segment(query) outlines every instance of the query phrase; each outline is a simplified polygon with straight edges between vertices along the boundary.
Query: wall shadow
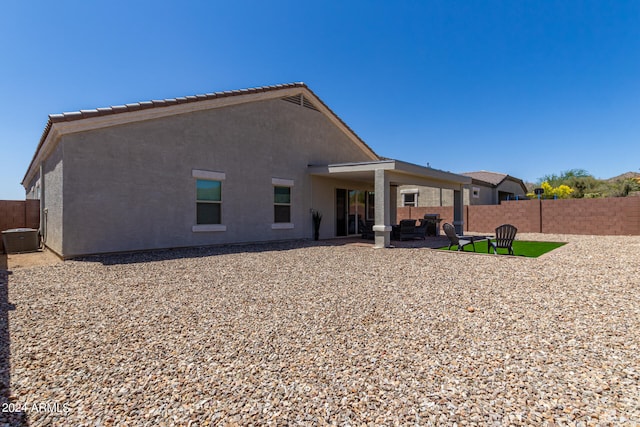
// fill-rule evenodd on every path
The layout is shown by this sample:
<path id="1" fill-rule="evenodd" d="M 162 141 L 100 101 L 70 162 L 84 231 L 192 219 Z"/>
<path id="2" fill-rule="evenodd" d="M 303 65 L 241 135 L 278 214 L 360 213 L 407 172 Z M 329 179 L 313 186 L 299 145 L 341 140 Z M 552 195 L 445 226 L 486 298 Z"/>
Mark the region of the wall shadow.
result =
<path id="1" fill-rule="evenodd" d="M 333 246 L 344 245 L 354 242 L 345 240 L 343 243 L 338 239 L 316 241 L 308 240 L 279 241 L 275 242 L 232 244 L 168 249 L 148 250 L 77 257 L 72 258 L 73 261 L 90 262 L 96 262 L 108 265 L 130 264 L 190 258 L 209 257 L 211 256 L 244 253 L 254 253 L 274 251 L 285 251 L 308 247 L 321 246 Z"/>
<path id="2" fill-rule="evenodd" d="M 9 278 L 12 272 L 7 269 L 7 256 L 4 254 L 0 254 L 0 425 L 4 425 L 20 427 L 28 425 L 27 414 L 14 405 L 18 405 L 23 402 L 12 402 L 11 397 L 11 344 L 9 326 L 9 312 L 15 310 L 15 306 L 8 301 L 8 292 Z"/>
<path id="3" fill-rule="evenodd" d="M 354 237 L 317 240 L 299 240 L 253 243 L 230 244 L 196 247 L 150 250 L 85 256 L 72 258 L 73 261 L 88 262 L 96 262 L 105 265 L 112 265 L 131 264 L 190 258 L 206 257 L 229 254 L 283 251 L 312 247 L 331 247 L 352 245 L 373 247 L 373 241 L 354 236 Z M 392 247 L 399 248 L 439 248 L 449 241 L 443 237 L 428 237 L 424 240 L 392 241 Z"/>

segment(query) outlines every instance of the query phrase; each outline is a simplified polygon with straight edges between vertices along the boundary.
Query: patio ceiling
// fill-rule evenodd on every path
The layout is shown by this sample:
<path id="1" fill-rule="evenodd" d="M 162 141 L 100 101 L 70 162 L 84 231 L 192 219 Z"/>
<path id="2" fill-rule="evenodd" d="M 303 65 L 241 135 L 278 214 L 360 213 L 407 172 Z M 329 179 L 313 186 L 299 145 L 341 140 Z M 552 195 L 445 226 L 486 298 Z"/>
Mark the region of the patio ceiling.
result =
<path id="1" fill-rule="evenodd" d="M 311 175 L 343 178 L 373 184 L 376 170 L 384 170 L 389 177 L 390 185 L 405 185 L 410 184 L 459 190 L 461 186 L 471 184 L 471 178 L 453 173 L 425 167 L 397 160 L 390 159 L 370 162 L 347 163 L 324 165 L 309 165 L 309 171 Z"/>

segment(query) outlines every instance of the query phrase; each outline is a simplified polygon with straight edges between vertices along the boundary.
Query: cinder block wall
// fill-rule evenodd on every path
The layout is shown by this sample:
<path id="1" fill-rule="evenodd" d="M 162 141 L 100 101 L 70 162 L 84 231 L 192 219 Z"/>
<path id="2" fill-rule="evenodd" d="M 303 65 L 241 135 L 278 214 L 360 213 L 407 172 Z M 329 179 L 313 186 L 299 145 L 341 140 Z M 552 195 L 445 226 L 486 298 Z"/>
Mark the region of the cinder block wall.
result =
<path id="1" fill-rule="evenodd" d="M 640 235 L 640 197 L 588 199 L 503 201 L 500 205 L 483 205 L 465 206 L 465 231 L 471 232 L 488 233 L 494 232 L 499 225 L 507 223 L 515 225 L 520 232 L 601 235 Z M 444 222 L 453 222 L 453 207 L 400 207 L 397 213 L 397 219 L 420 219 L 426 213 L 439 213 Z"/>
<path id="2" fill-rule="evenodd" d="M 538 200 L 526 200 L 522 201 L 504 201 L 499 205 L 480 205 L 464 206 L 468 212 L 464 230 L 469 231 L 485 233 L 491 233 L 495 231 L 495 228 L 503 224 L 511 224 L 517 227 L 519 232 L 541 232 L 540 223 L 540 204 Z"/>
<path id="3" fill-rule="evenodd" d="M 584 199 L 550 200 L 542 200 L 542 227 L 544 233 L 583 234 L 600 235 L 640 235 L 640 197 L 628 197 L 626 198 Z"/>
<path id="4" fill-rule="evenodd" d="M 399 207 L 397 213 L 397 220 L 398 222 L 403 219 L 418 219 L 423 218 L 425 214 L 439 214 L 442 220 L 440 224 L 441 225 L 446 222 L 453 223 L 453 214 L 454 216 L 453 206 L 441 206 L 437 207 Z M 465 216 L 464 221 L 467 222 L 466 215 L 467 212 L 465 208 Z"/>
<path id="5" fill-rule="evenodd" d="M 38 229 L 40 218 L 40 200 L 29 199 L 31 200 L 15 201 L 0 200 L 0 231 L 17 228 L 31 228 Z M 0 235 L 0 253 L 4 252 L 3 240 Z"/>

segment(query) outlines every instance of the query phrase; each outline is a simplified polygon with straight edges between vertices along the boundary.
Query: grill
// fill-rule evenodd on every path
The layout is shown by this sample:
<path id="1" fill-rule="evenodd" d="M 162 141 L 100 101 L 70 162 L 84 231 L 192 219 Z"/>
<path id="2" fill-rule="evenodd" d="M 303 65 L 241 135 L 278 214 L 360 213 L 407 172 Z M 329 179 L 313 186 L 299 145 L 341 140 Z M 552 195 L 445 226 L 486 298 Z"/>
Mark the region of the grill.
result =
<path id="1" fill-rule="evenodd" d="M 427 226 L 426 235 L 429 236 L 440 236 L 440 222 L 443 220 L 440 218 L 440 214 L 425 214 L 423 219 L 427 222 Z"/>

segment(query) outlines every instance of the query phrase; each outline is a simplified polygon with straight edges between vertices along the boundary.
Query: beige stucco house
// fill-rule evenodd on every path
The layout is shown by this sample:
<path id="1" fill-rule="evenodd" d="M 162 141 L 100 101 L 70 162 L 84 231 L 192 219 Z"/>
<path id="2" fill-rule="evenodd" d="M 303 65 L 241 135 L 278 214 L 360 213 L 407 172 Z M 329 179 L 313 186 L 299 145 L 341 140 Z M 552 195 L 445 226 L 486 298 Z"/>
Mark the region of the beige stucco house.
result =
<path id="1" fill-rule="evenodd" d="M 396 187 L 407 184 L 427 185 L 452 191 L 461 203 L 464 186 L 472 181 L 468 177 L 427 168 L 396 160 L 382 159 L 303 83 L 288 84 L 146 102 L 51 115 L 22 183 L 29 198 L 41 199 L 41 232 L 48 248 L 66 258 L 90 254 L 248 242 L 306 239 L 313 237 L 312 211 L 320 211 L 323 216 L 319 238 L 359 235 L 359 220 L 374 220 L 375 247 L 390 247 L 390 232 L 395 221 Z M 462 211 L 456 212 L 456 223 L 462 231 Z"/>
<path id="2" fill-rule="evenodd" d="M 513 177 L 507 174 L 485 171 L 460 173 L 462 175 L 470 177 L 472 180 L 470 187 L 465 190 L 465 204 L 474 205 L 494 205 L 506 200 L 526 199 L 527 189 L 524 183 L 521 179 Z"/>
<path id="3" fill-rule="evenodd" d="M 527 188 L 522 180 L 506 174 L 484 171 L 460 173 L 472 179 L 469 186 L 463 189 L 463 205 L 495 205 L 504 200 L 526 199 Z M 454 206 L 454 195 L 452 191 L 441 187 L 428 187 L 416 185 L 406 185 L 398 188 L 397 207 L 411 206 L 420 207 Z"/>

